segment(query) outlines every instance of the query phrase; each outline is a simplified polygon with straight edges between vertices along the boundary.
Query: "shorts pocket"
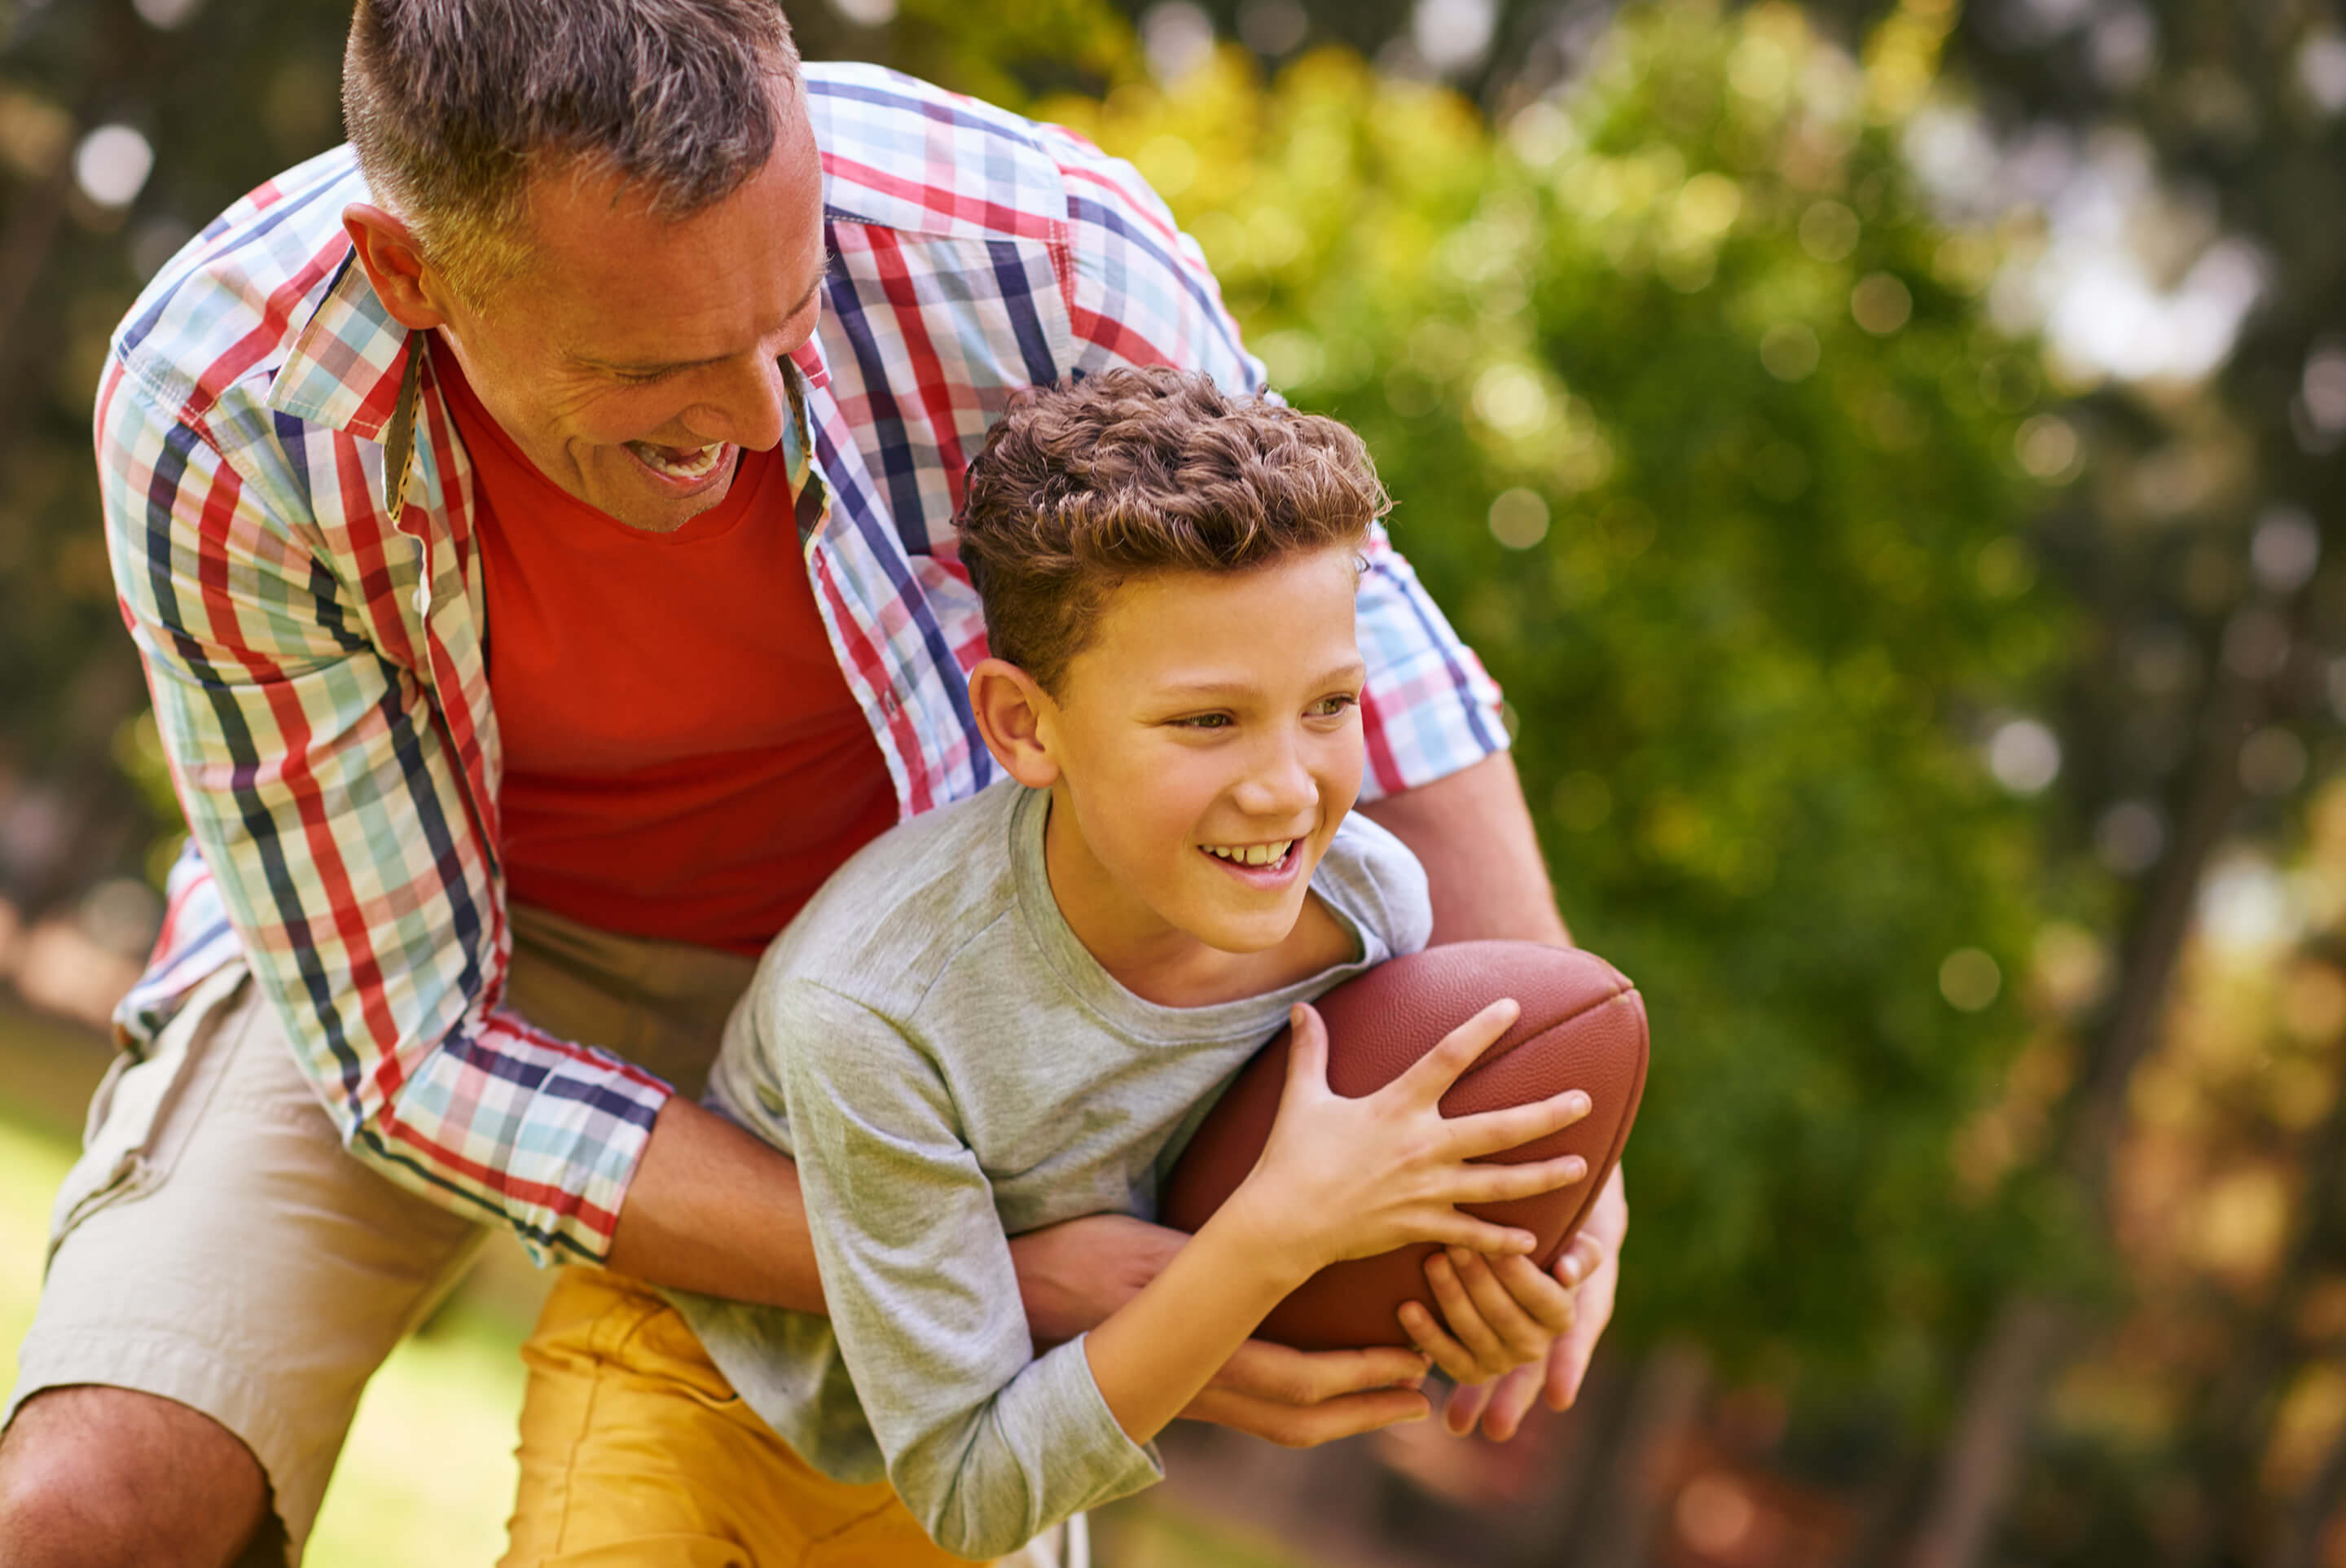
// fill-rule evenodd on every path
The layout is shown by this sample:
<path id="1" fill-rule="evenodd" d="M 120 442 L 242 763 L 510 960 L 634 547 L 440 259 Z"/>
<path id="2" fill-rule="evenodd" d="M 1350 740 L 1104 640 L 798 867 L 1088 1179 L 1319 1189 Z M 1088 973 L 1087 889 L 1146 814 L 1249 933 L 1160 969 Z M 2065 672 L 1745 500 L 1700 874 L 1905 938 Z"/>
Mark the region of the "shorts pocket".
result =
<path id="1" fill-rule="evenodd" d="M 229 1043 L 223 1028 L 248 981 L 244 965 L 232 962 L 199 983 L 144 1054 L 118 1054 L 93 1096 L 86 1125 L 83 1153 L 66 1175 L 53 1207 L 48 1248 L 50 1257 L 71 1229 L 98 1209 L 147 1194 L 161 1184 L 183 1139 L 169 1136 L 175 1114 L 198 1115 L 219 1073 L 205 1071 Z"/>

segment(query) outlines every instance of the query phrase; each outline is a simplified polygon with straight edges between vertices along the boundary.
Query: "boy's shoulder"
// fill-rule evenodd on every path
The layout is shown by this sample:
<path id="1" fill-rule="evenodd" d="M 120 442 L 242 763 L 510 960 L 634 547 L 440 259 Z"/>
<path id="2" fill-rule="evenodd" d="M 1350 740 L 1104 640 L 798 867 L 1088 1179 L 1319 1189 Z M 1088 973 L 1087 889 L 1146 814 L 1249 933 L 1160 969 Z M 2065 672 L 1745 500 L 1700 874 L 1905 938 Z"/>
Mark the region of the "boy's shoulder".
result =
<path id="1" fill-rule="evenodd" d="M 1429 883 L 1422 863 L 1398 837 L 1356 809 L 1347 815 L 1313 875 L 1313 889 L 1366 931 L 1381 938 L 1392 955 L 1415 952 L 1426 946 L 1431 935 L 1432 917 Z"/>
<path id="2" fill-rule="evenodd" d="M 1006 779 L 968 798 L 902 822 L 861 850 L 827 881 L 768 952 L 757 984 L 770 992 L 803 978 L 889 1018 L 908 1014 L 946 964 L 1015 908 L 1012 832 L 1025 790 Z"/>

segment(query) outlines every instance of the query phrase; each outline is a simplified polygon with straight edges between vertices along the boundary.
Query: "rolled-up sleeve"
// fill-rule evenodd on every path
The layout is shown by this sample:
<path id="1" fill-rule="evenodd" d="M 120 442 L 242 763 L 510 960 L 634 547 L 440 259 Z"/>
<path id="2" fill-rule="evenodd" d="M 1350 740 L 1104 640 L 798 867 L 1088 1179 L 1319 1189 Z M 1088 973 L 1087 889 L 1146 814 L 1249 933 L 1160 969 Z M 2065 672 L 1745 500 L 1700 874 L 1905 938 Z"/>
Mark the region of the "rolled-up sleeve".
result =
<path id="1" fill-rule="evenodd" d="M 264 435 L 227 452 L 206 427 L 177 417 L 117 359 L 102 381 L 95 426 L 101 494 L 119 606 L 144 663 L 160 739 L 193 841 L 218 890 L 214 909 L 293 1040 L 299 1062 L 352 1154 L 400 1184 L 451 1208 L 510 1226 L 534 1253 L 601 1259 L 668 1086 L 615 1056 L 549 1036 L 495 1003 L 505 961 L 495 874 L 445 732 L 414 669 L 369 639 L 356 586 L 339 578 L 305 541 L 310 524 L 291 460 Z M 227 945 L 180 932 L 178 945 L 216 953 Z"/>

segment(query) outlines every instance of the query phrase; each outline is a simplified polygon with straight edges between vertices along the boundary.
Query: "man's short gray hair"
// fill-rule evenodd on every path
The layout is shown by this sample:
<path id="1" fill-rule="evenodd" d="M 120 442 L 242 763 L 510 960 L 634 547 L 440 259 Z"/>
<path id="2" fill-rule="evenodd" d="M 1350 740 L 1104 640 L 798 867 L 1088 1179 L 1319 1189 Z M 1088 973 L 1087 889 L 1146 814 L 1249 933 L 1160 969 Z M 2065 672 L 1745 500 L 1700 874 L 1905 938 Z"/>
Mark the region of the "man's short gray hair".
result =
<path id="1" fill-rule="evenodd" d="M 764 165 L 775 144 L 777 90 L 795 90 L 800 62 L 778 0 L 358 0 L 344 61 L 343 102 L 347 130 L 373 195 L 408 223 L 423 252 L 462 294 L 478 300 L 527 264 L 526 187 L 532 174 L 563 164 L 640 184 L 658 217 L 683 218 L 729 195 Z"/>

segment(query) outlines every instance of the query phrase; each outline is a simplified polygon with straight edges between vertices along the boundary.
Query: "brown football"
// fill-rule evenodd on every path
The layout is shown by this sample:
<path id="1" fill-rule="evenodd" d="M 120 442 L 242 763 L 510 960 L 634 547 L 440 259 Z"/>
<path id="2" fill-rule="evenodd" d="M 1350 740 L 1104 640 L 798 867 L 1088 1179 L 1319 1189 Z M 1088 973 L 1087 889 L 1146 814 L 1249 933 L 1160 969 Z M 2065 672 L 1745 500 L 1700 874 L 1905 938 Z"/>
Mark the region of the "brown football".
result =
<path id="1" fill-rule="evenodd" d="M 1327 993 L 1316 1004 L 1329 1033 L 1329 1082 L 1335 1093 L 1359 1098 L 1382 1088 L 1491 1001 L 1512 996 L 1522 1007 L 1520 1018 L 1443 1095 L 1441 1111 L 1451 1117 L 1515 1105 L 1577 1087 L 1590 1095 L 1591 1114 L 1564 1130 L 1491 1158 L 1510 1163 L 1577 1153 L 1590 1172 L 1580 1183 L 1531 1198 L 1471 1207 L 1469 1212 L 1535 1233 L 1539 1264 L 1553 1267 L 1617 1164 L 1637 1109 L 1647 1072 L 1648 1044 L 1644 1003 L 1633 984 L 1602 959 L 1586 952 L 1521 942 L 1454 942 L 1389 961 Z M 1414 1298 L 1439 1314 L 1422 1268 L 1432 1243 L 1327 1267 L 1282 1301 L 1258 1330 L 1260 1337 L 1308 1350 L 1409 1343 L 1397 1317 L 1401 1303 Z M 1237 1077 L 1180 1156 L 1163 1194 L 1162 1223 L 1194 1233 L 1251 1171 L 1268 1138 L 1284 1084 L 1290 1034 L 1283 1029 Z"/>

